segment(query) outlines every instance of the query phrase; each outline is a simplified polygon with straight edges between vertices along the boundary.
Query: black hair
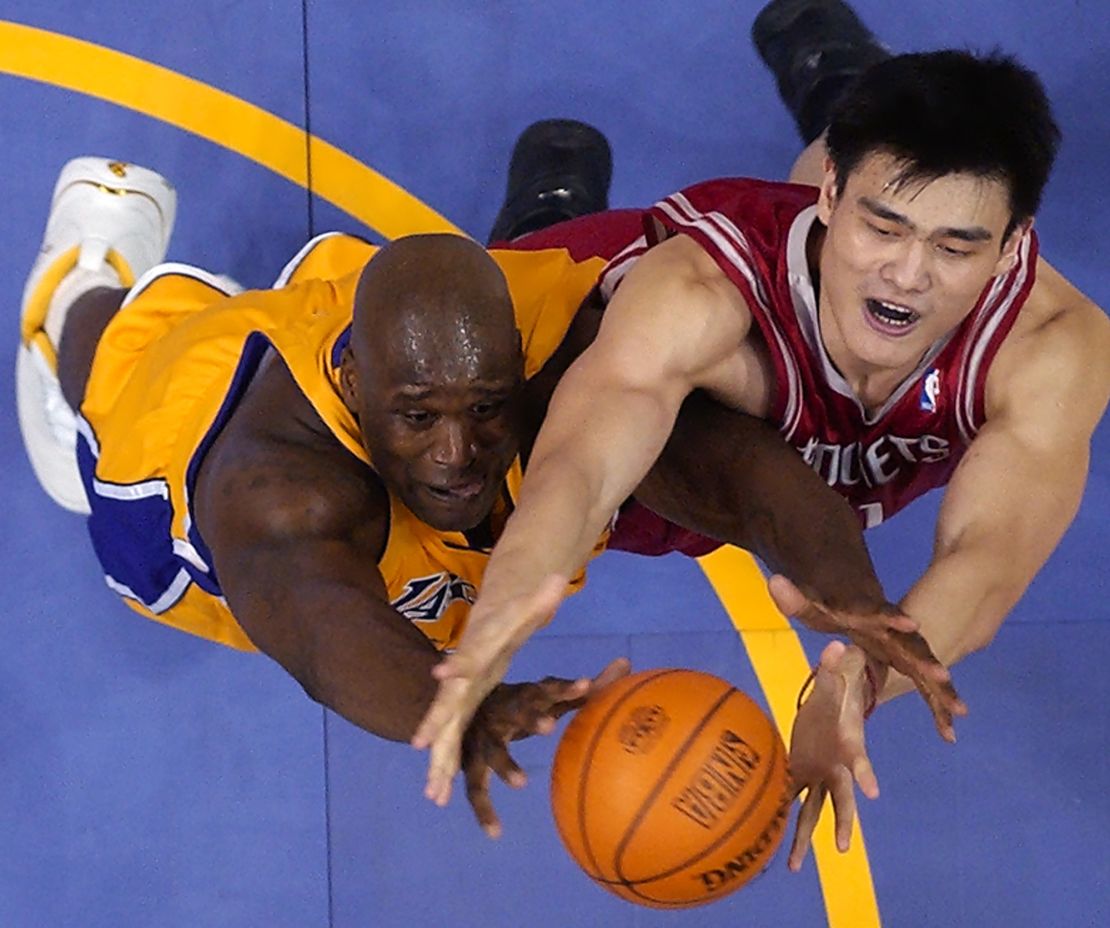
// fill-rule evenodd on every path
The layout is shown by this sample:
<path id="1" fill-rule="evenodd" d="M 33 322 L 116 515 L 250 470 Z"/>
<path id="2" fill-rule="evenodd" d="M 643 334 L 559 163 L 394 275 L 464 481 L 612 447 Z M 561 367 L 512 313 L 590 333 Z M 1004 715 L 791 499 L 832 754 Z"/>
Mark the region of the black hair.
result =
<path id="1" fill-rule="evenodd" d="M 837 188 L 842 191 L 850 173 L 871 153 L 887 152 L 905 163 L 896 183 L 926 181 L 956 172 L 1001 180 L 1009 186 L 1012 217 L 1005 235 L 1036 213 L 1061 140 L 1044 88 L 1035 73 L 998 51 L 981 57 L 966 51 L 947 50 L 890 57 L 867 70 L 834 110 L 827 136 L 827 148 L 836 171 Z"/>

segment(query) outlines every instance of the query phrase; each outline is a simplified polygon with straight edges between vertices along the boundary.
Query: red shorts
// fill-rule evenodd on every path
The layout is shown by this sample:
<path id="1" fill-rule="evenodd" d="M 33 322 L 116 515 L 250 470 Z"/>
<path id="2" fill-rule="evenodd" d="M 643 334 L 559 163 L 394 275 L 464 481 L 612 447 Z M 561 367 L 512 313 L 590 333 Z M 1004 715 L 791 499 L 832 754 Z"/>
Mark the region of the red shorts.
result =
<path id="1" fill-rule="evenodd" d="M 621 508 L 607 545 L 607 550 L 618 550 L 646 556 L 658 556 L 673 552 L 678 552 L 690 557 L 698 557 L 707 554 L 721 546 L 722 542 L 678 526 L 655 513 L 634 500 L 630 500 Z"/>

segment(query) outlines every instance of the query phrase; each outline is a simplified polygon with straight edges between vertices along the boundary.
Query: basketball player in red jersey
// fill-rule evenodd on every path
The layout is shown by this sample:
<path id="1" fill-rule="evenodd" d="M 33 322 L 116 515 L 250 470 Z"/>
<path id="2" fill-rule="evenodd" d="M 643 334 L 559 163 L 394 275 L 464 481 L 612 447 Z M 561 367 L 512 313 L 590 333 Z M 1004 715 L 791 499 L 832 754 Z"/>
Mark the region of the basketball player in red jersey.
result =
<path id="1" fill-rule="evenodd" d="M 608 303 L 599 335 L 559 384 L 534 449 L 518 506 L 495 549 L 461 647 L 436 668 L 440 691 L 413 742 L 431 748 L 427 796 L 442 804 L 449 798 L 461 731 L 478 701 L 501 678 L 512 655 L 547 615 L 536 594 L 555 577 L 569 576 L 585 561 L 594 537 L 660 454 L 684 398 L 700 388 L 728 406 L 767 418 L 873 526 L 931 488 L 946 486 L 932 563 L 901 603 L 946 665 L 986 646 L 1075 516 L 1086 478 L 1090 438 L 1110 395 L 1110 326 L 1104 313 L 1040 258 L 1032 221 L 1057 148 L 1058 133 L 1040 82 L 1009 58 L 942 52 L 886 58 L 869 69 L 837 107 L 827 135 L 828 153 L 814 187 L 741 180 L 709 181 L 666 198 L 644 213 L 643 235 L 610 263 L 600 279 Z M 907 690 L 906 680 L 835 642 L 824 653 L 814 696 L 802 707 L 792 749 L 792 769 L 800 788 L 809 787 L 790 864 L 798 868 L 823 798 L 832 790 L 839 845 L 846 848 L 854 802 L 852 778 L 872 797 L 878 788 L 864 749 L 860 717 L 873 679 L 881 702 Z M 800 592 L 781 582 L 772 591 L 787 614 L 808 607 Z M 791 45 L 791 17 L 786 16 L 781 45 Z"/>

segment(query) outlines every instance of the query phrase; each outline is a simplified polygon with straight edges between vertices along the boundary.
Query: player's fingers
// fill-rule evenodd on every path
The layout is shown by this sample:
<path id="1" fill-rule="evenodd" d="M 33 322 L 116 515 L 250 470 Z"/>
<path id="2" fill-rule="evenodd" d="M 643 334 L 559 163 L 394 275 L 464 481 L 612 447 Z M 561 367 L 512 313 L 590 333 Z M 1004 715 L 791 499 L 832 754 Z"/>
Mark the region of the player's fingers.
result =
<path id="1" fill-rule="evenodd" d="M 951 679 L 950 671 L 939 661 L 926 640 L 920 633 L 898 633 L 891 636 L 887 644 L 891 652 L 891 662 L 900 670 L 899 664 L 904 664 L 912 672 L 938 682 L 945 682 Z"/>
<path id="2" fill-rule="evenodd" d="M 473 700 L 476 685 L 471 681 L 462 679 L 443 680 L 439 685 L 436 695 L 417 728 L 410 742 L 412 746 L 418 749 L 428 748 L 449 724 L 456 724 L 461 728 L 468 722 L 474 708 L 470 704 Z"/>
<path id="3" fill-rule="evenodd" d="M 432 668 L 432 676 L 439 681 L 467 678 L 473 679 L 481 676 L 494 664 L 496 656 L 502 651 L 504 645 L 500 635 L 492 634 L 481 636 L 476 634 L 474 638 L 462 645 L 459 650 L 446 657 Z"/>
<path id="4" fill-rule="evenodd" d="M 560 718 L 569 711 L 577 709 L 586 703 L 590 697 L 612 683 L 628 675 L 631 670 L 631 663 L 627 658 L 622 657 L 612 660 L 593 680 L 581 679 L 574 681 L 558 681 L 569 686 L 560 693 L 558 702 L 552 705 L 550 713 L 556 719 Z"/>
<path id="5" fill-rule="evenodd" d="M 925 700 L 933 716 L 936 728 L 943 739 L 954 743 L 956 739 L 953 721 L 955 715 L 963 716 L 967 714 L 967 708 L 950 681 L 939 682 L 911 671 L 908 675 Z"/>
<path id="6" fill-rule="evenodd" d="M 947 714 L 949 721 L 955 716 L 967 716 L 967 706 L 960 697 L 952 684 L 948 682 L 925 681 L 928 686 L 933 703 Z"/>
<path id="7" fill-rule="evenodd" d="M 624 656 L 613 660 L 592 680 L 591 694 L 628 675 L 631 670 L 631 661 Z"/>
<path id="8" fill-rule="evenodd" d="M 459 769 L 461 744 L 457 727 L 450 726 L 439 733 L 430 749 L 429 768 L 425 796 L 439 806 L 444 807 L 450 799 L 453 778 Z"/>
<path id="9" fill-rule="evenodd" d="M 427 749 L 443 729 L 449 719 L 455 714 L 453 702 L 442 697 L 442 685 L 441 693 L 436 697 L 418 726 L 410 741 L 411 746 L 419 750 Z"/>
<path id="10" fill-rule="evenodd" d="M 554 709 L 551 714 L 538 717 L 534 724 L 534 734 L 541 735 L 549 735 L 556 729 L 557 720 L 564 712 L 556 713 Z"/>
<path id="11" fill-rule="evenodd" d="M 856 803 L 852 780 L 846 769 L 840 768 L 832 778 L 831 795 L 835 821 L 835 834 L 837 847 L 841 854 L 849 850 L 854 818 L 856 813 Z"/>
<path id="12" fill-rule="evenodd" d="M 811 786 L 799 812 L 794 838 L 788 859 L 788 868 L 795 872 L 799 871 L 811 844 L 812 835 L 821 812 L 827 792 L 824 783 Z"/>
<path id="13" fill-rule="evenodd" d="M 861 746 L 854 754 L 851 764 L 852 777 L 864 795 L 873 800 L 879 797 L 879 785 L 873 767 L 865 750 Z"/>
<path id="14" fill-rule="evenodd" d="M 969 712 L 966 704 L 959 695 L 954 686 L 951 682 L 938 683 L 938 687 L 942 700 L 949 712 L 956 716 L 966 716 Z"/>
<path id="15" fill-rule="evenodd" d="M 776 574 L 768 579 L 768 591 L 777 608 L 786 616 L 795 616 L 809 605 L 809 601 L 796 585 L 782 575 Z"/>
<path id="16" fill-rule="evenodd" d="M 588 678 L 581 678 L 574 681 L 561 681 L 556 685 L 549 686 L 545 683 L 544 699 L 536 705 L 536 721 L 551 717 L 555 719 L 561 718 L 565 714 L 582 706 L 591 691 L 592 684 Z"/>
<path id="17" fill-rule="evenodd" d="M 844 658 L 847 648 L 843 642 L 835 640 L 828 643 L 823 649 L 818 662 L 819 669 L 827 671 L 834 672 L 840 669 L 840 662 Z"/>
<path id="18" fill-rule="evenodd" d="M 935 725 L 938 732 L 943 739 L 950 743 L 956 743 L 956 736 L 953 721 L 953 716 L 941 699 L 934 692 L 930 692 L 928 699 L 930 710 L 932 711 Z"/>
<path id="19" fill-rule="evenodd" d="M 465 784 L 467 798 L 481 828 L 490 838 L 498 838 L 501 834 L 501 827 L 489 794 L 489 769 L 479 755 L 469 759 L 464 771 Z"/>
<path id="20" fill-rule="evenodd" d="M 505 744 L 491 741 L 485 752 L 485 759 L 488 769 L 492 769 L 503 782 L 507 785 L 514 788 L 521 788 L 527 784 L 527 775 L 512 758 Z"/>
<path id="21" fill-rule="evenodd" d="M 809 604 L 792 613 L 795 618 L 808 628 L 815 631 L 828 634 L 841 633 L 847 634 L 851 632 L 851 628 L 842 622 L 836 620 L 835 616 L 826 610 L 814 604 Z"/>
<path id="22" fill-rule="evenodd" d="M 918 631 L 919 627 L 919 623 L 904 613 L 896 612 L 889 615 L 887 621 L 887 625 L 891 630 L 902 633 L 914 633 Z"/>

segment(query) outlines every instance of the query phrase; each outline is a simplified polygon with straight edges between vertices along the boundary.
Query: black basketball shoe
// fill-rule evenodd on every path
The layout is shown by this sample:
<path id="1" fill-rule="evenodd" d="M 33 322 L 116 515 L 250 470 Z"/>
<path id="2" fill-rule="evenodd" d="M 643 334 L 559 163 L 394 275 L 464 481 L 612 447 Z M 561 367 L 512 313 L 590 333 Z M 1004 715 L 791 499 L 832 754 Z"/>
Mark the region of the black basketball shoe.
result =
<path id="1" fill-rule="evenodd" d="M 559 222 L 607 209 L 612 170 L 612 156 L 608 141 L 600 131 L 587 124 L 575 120 L 553 119 L 534 123 L 522 132 L 514 147 L 510 163 L 506 196 L 489 237 L 491 242 L 507 241 Z"/>
<path id="2" fill-rule="evenodd" d="M 771 0 L 756 17 L 752 29 L 752 38 L 758 52 L 775 77 L 781 97 L 794 118 L 800 135 L 807 144 L 819 136 L 828 124 L 832 111 L 852 82 L 869 67 L 889 57 L 890 53 L 861 21 L 851 7 L 840 0 Z"/>

